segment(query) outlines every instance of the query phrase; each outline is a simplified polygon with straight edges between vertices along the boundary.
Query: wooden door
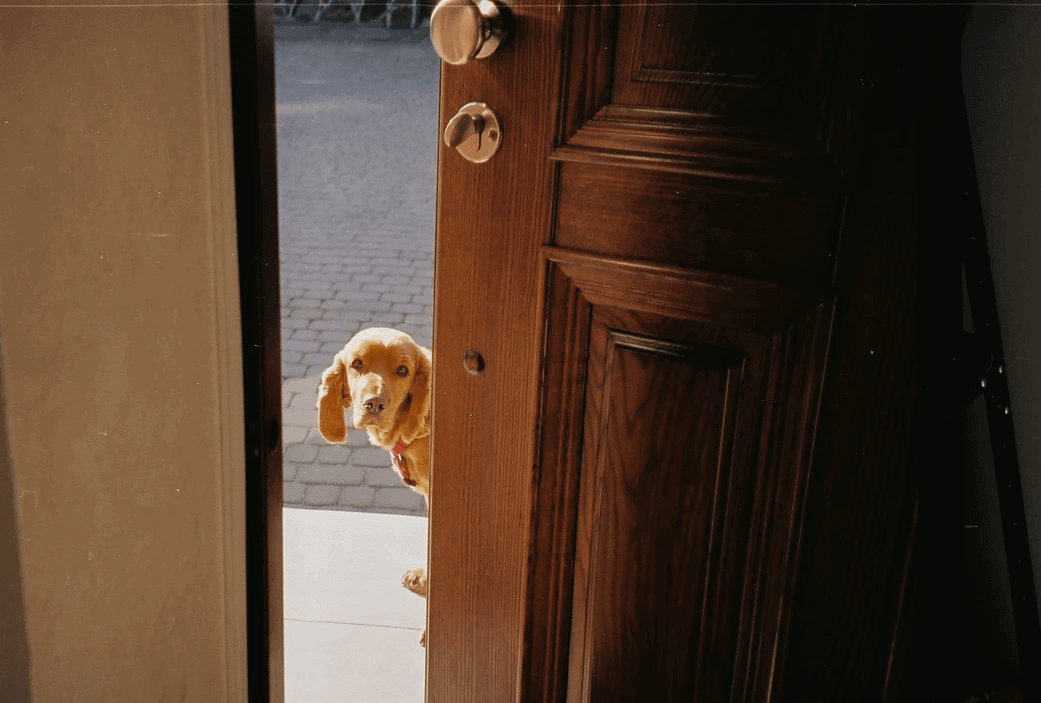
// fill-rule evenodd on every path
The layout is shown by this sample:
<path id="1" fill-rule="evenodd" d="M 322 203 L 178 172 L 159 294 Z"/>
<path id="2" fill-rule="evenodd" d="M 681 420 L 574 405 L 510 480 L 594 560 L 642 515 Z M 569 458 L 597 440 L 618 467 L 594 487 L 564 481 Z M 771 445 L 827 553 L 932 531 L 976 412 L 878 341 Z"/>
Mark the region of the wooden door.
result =
<path id="1" fill-rule="evenodd" d="M 907 456 L 914 389 L 915 224 L 914 145 L 903 25 L 853 7 L 582 2 L 558 6 L 522 1 L 510 5 L 517 22 L 513 40 L 488 59 L 442 69 L 441 128 L 465 102 L 486 101 L 502 119 L 502 148 L 491 161 L 476 166 L 445 147 L 440 154 L 436 269 L 433 467 L 427 688 L 429 701 L 680 701 L 880 700 L 892 695 L 895 649 L 900 643 L 914 511 Z M 468 351 L 481 354 L 484 369 L 472 374 L 462 363 Z"/>

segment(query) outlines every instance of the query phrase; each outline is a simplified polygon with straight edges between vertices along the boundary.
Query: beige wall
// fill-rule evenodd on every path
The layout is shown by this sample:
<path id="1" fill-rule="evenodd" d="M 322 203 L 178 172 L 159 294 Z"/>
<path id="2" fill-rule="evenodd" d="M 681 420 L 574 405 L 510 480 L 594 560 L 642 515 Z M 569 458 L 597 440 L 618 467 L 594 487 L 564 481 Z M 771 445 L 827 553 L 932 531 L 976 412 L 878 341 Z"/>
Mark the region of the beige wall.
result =
<path id="1" fill-rule="evenodd" d="M 107 7 L 77 8 L 66 2 L 60 7 L 0 7 L 0 319 L 3 329 L 7 417 L 14 486 L 15 514 L 0 500 L 0 526 L 17 519 L 34 701 L 219 701 L 245 699 L 242 395 L 232 178 L 226 12 L 221 6 Z M 2 617 L 15 622 L 17 615 L 7 608 Z"/>
<path id="2" fill-rule="evenodd" d="M 1041 126 L 1041 7 L 975 7 L 963 42 L 963 74 L 970 127 L 1010 383 L 1010 394 L 1036 586 L 1041 588 L 1041 366 Z"/>

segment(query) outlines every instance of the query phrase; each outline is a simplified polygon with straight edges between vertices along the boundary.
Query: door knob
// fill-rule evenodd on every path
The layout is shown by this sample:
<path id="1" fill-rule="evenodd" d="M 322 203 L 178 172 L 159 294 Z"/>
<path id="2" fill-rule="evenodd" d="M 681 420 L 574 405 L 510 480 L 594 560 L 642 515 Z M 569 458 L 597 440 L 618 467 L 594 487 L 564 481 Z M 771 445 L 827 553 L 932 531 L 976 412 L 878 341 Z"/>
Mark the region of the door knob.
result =
<path id="1" fill-rule="evenodd" d="M 492 0 L 440 0 L 430 18 L 430 34 L 433 47 L 444 62 L 455 65 L 464 64 L 472 60 L 490 56 L 507 37 L 503 14 Z"/>
<path id="2" fill-rule="evenodd" d="M 447 146 L 456 148 L 463 157 L 472 162 L 481 163 L 489 160 L 497 151 L 502 141 L 502 131 L 498 117 L 486 103 L 473 102 L 463 106 L 456 115 L 451 118 L 444 131 L 444 142 Z"/>

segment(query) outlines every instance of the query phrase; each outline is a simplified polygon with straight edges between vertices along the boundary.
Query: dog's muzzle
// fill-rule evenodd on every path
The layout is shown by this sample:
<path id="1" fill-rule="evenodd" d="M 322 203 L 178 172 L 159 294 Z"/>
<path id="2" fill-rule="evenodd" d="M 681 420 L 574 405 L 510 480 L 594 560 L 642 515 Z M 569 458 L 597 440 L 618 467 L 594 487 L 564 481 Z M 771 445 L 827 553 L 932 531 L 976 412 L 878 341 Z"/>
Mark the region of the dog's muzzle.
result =
<path id="1" fill-rule="evenodd" d="M 383 412 L 387 404 L 386 398 L 382 396 L 373 396 L 363 401 L 362 406 L 366 413 L 372 415 L 378 415 Z"/>

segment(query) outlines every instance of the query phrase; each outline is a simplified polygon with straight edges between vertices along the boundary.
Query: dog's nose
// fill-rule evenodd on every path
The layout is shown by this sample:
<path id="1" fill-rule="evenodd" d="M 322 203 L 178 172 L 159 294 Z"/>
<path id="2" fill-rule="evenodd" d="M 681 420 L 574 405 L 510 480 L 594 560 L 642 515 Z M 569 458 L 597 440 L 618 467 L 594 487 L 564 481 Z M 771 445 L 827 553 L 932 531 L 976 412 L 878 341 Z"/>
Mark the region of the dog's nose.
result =
<path id="1" fill-rule="evenodd" d="M 386 399 L 382 396 L 374 396 L 363 401 L 363 406 L 366 411 L 372 414 L 379 414 L 386 408 Z"/>

